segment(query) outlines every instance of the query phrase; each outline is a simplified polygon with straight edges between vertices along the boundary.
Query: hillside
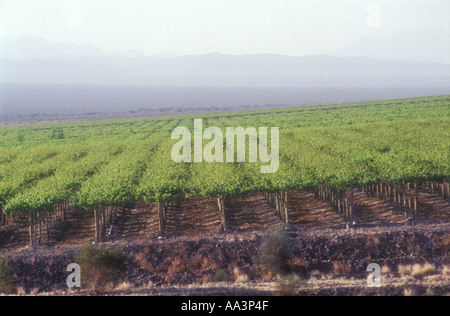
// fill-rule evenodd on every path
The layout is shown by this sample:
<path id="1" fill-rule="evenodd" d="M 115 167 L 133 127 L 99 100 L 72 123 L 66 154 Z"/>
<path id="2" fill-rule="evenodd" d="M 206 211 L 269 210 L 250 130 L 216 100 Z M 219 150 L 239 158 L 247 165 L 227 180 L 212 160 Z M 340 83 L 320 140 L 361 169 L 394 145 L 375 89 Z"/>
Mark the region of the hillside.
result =
<path id="1" fill-rule="evenodd" d="M 155 294 L 169 284 L 180 286 L 218 282 L 217 274 L 228 275 L 230 281 L 237 281 L 241 273 L 249 283 L 263 284 L 268 281 L 255 260 L 255 252 L 263 237 L 281 224 L 285 225 L 293 245 L 290 265 L 292 272 L 310 280 L 320 274 L 324 291 L 336 293 L 325 284 L 343 273 L 350 283 L 352 278 L 364 280 L 366 266 L 374 261 L 389 268 L 394 278 L 399 278 L 398 266 L 429 263 L 435 265 L 431 276 L 436 279 L 435 295 L 449 293 L 448 273 L 450 193 L 449 180 L 450 175 L 448 150 L 449 96 L 434 97 L 256 111 L 94 122 L 5 127 L 0 128 L 0 235 L 1 256 L 13 263 L 22 285 L 29 291 L 36 288 L 40 291 L 63 290 L 62 275 L 49 273 L 73 257 L 77 248 L 93 242 L 117 247 L 127 254 L 129 262 L 128 281 L 143 294 Z M 276 173 L 263 174 L 260 167 L 268 162 L 174 162 L 170 152 L 179 139 L 171 139 L 172 131 L 178 126 L 194 131 L 195 120 L 200 117 L 205 131 L 208 126 L 224 132 L 229 127 L 279 128 L 279 144 L 270 144 L 272 152 L 279 146 L 279 167 Z M 365 287 L 353 284 L 342 293 L 351 295 L 367 293 Z M 319 294 L 323 290 L 302 284 L 296 293 Z M 429 290 L 429 286 L 412 280 L 411 288 L 423 294 Z M 382 290 L 397 295 L 404 293 L 398 279 L 393 287 Z M 44 281 L 35 274 L 43 269 L 47 272 Z M 208 144 L 206 136 L 201 148 L 205 155 Z M 141 289 L 151 281 L 155 289 Z M 53 262 L 46 267 L 43 263 L 46 258 Z M 187 262 L 197 262 L 196 266 L 186 266 Z M 35 251 L 26 251 L 31 244 Z M 244 145 L 251 146 L 248 138 Z"/>

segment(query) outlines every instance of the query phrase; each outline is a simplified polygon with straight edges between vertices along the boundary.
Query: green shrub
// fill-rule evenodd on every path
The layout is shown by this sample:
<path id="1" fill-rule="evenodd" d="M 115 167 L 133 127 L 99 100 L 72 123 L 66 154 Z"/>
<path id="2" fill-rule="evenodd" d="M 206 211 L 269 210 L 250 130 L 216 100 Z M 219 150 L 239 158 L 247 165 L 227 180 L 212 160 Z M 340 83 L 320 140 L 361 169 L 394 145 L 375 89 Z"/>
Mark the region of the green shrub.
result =
<path id="1" fill-rule="evenodd" d="M 227 272 L 224 269 L 220 268 L 216 271 L 214 278 L 214 281 L 219 282 L 227 282 L 229 281 L 229 277 Z"/>
<path id="2" fill-rule="evenodd" d="M 76 260 L 81 269 L 81 274 L 82 286 L 92 289 L 96 292 L 103 291 L 109 286 L 114 286 L 124 281 L 127 270 L 127 259 L 126 255 L 119 251 L 101 247 L 96 247 L 91 245 L 80 249 L 77 255 Z"/>
<path id="3" fill-rule="evenodd" d="M 14 271 L 10 268 L 6 262 L 0 260 L 0 293 L 3 294 L 13 294 L 16 290 L 16 286 L 15 282 Z"/>
<path id="4" fill-rule="evenodd" d="M 263 272 L 267 274 L 270 279 L 277 275 L 284 275 L 289 272 L 290 246 L 289 239 L 285 230 L 284 227 L 280 227 L 265 237 L 262 242 L 259 248 L 258 253 L 258 262 L 262 268 Z"/>

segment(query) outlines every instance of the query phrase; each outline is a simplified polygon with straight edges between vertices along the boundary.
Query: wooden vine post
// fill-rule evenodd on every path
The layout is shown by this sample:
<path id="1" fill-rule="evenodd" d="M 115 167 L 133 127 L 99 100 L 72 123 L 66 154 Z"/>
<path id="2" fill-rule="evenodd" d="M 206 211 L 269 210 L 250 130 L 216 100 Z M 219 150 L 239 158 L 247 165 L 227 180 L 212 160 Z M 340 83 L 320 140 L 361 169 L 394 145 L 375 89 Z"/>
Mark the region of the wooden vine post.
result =
<path id="1" fill-rule="evenodd" d="M 35 247 L 34 229 L 34 218 L 33 213 L 30 209 L 28 216 L 29 234 L 29 246 L 31 247 Z"/>
<path id="2" fill-rule="evenodd" d="M 100 240 L 100 223 L 99 214 L 99 210 L 98 206 L 95 206 L 94 209 L 94 213 L 95 231 L 95 241 L 97 244 Z"/>
<path id="3" fill-rule="evenodd" d="M 7 216 L 8 215 L 3 212 L 3 207 L 0 203 L 0 226 L 4 227 L 5 226 L 7 225 L 7 220 L 8 220 Z"/>
<path id="4" fill-rule="evenodd" d="M 271 205 L 275 210 L 275 216 L 277 216 L 278 220 L 283 221 L 288 225 L 290 222 L 289 210 L 288 203 L 288 191 L 284 191 L 280 193 L 268 193 L 266 194 L 266 198 L 270 206 Z"/>
<path id="5" fill-rule="evenodd" d="M 218 197 L 217 199 L 217 203 L 220 215 L 221 220 L 220 229 L 221 232 L 224 232 L 228 230 L 228 220 L 225 205 L 225 199 L 222 197 Z"/>
<path id="6" fill-rule="evenodd" d="M 418 218 L 418 185 L 416 180 L 414 183 L 414 220 L 417 220 Z"/>
<path id="7" fill-rule="evenodd" d="M 159 231 L 161 235 L 164 235 L 165 231 L 166 224 L 167 218 L 167 205 L 161 200 L 160 199 L 157 203 L 158 212 L 159 216 Z"/>
<path id="8" fill-rule="evenodd" d="M 349 197 L 348 218 L 348 222 L 351 223 L 353 222 L 354 203 L 354 192 L 353 188 L 354 187 L 350 188 Z"/>
<path id="9" fill-rule="evenodd" d="M 284 212 L 285 222 L 288 226 L 290 222 L 289 212 L 288 201 L 288 191 L 284 192 Z"/>

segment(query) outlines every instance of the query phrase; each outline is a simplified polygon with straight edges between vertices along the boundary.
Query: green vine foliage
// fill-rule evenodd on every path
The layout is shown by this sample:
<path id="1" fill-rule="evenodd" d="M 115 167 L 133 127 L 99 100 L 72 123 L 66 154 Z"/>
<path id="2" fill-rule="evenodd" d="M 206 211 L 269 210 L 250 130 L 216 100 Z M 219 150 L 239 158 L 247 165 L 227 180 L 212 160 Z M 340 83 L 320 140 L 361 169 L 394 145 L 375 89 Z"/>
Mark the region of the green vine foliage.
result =
<path id="1" fill-rule="evenodd" d="M 343 190 L 382 182 L 395 184 L 450 180 L 450 106 L 450 96 L 320 106 L 276 109 L 264 111 L 221 113 L 192 116 L 78 123 L 38 126 L 0 127 L 0 209 L 8 213 L 26 214 L 31 211 L 53 211 L 56 204 L 70 201 L 72 206 L 90 210 L 98 206 L 118 206 L 131 201 L 141 199 L 147 202 L 168 202 L 180 195 L 216 198 L 247 195 L 257 193 L 275 193 L 293 189 L 304 191 L 314 190 L 320 184 Z M 173 141 L 170 134 L 175 127 L 182 126 L 193 132 L 194 118 L 202 118 L 204 127 L 219 127 L 225 135 L 226 127 L 280 127 L 280 161 L 278 171 L 272 174 L 261 174 L 261 162 L 226 162 L 221 163 L 191 162 L 176 163 L 170 158 Z M 203 140 L 204 147 L 209 140 Z"/>

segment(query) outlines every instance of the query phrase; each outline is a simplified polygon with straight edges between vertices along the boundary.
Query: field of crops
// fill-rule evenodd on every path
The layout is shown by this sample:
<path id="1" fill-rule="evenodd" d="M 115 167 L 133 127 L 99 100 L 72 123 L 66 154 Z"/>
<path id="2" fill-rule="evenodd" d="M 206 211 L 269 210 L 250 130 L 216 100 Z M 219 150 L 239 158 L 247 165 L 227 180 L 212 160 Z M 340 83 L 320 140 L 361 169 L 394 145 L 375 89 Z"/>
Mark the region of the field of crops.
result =
<path id="1" fill-rule="evenodd" d="M 100 240 L 107 233 L 112 219 L 121 205 L 136 201 L 158 204 L 159 228 L 162 234 L 166 226 L 168 205 L 172 200 L 202 197 L 214 199 L 221 219 L 220 230 L 229 230 L 227 212 L 224 201 L 235 197 L 264 194 L 280 220 L 289 223 L 291 205 L 287 192 L 291 190 L 314 193 L 316 199 L 330 204 L 346 222 L 351 223 L 353 215 L 353 195 L 356 191 L 400 205 L 409 218 L 416 219 L 419 211 L 418 191 L 427 190 L 445 200 L 449 198 L 450 160 L 450 96 L 433 97 L 348 104 L 293 108 L 248 112 L 236 112 L 190 116 L 76 123 L 68 124 L 6 127 L 0 128 L 0 195 L 1 227 L 14 225 L 17 220 L 27 218 L 31 246 L 49 237 L 53 227 L 75 209 L 95 213 L 95 239 Z M 172 131 L 179 125 L 193 130 L 195 118 L 202 118 L 204 127 L 218 127 L 224 131 L 228 127 L 280 127 L 280 162 L 278 172 L 271 174 L 261 174 L 259 162 L 234 163 L 174 162 L 171 157 L 172 148 L 177 141 L 171 138 Z"/>

